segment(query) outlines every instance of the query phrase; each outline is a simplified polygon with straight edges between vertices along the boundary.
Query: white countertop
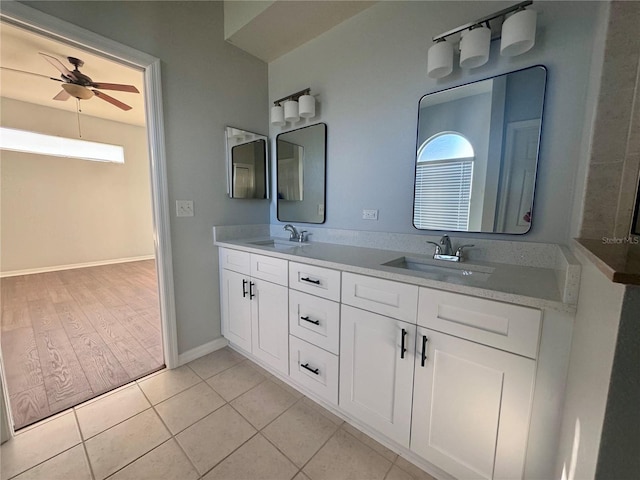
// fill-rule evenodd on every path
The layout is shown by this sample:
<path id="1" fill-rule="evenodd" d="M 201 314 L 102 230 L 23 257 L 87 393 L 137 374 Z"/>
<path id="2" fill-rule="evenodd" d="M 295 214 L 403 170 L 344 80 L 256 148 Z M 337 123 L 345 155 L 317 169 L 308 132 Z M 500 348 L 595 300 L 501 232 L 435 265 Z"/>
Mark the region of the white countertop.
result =
<path id="1" fill-rule="evenodd" d="M 460 266 L 468 266 L 471 271 L 474 266 L 494 268 L 493 272 L 487 280 L 477 279 L 472 276 L 451 275 L 411 270 L 382 265 L 401 257 L 419 258 L 433 264 L 430 256 L 387 250 L 327 243 L 313 242 L 298 244 L 291 242 L 291 247 L 284 248 L 253 244 L 269 238 L 258 238 L 215 241 L 216 246 L 240 250 L 298 262 L 433 288 L 458 293 L 543 309 L 550 309 L 567 312 L 575 312 L 576 304 L 563 302 L 564 293 L 561 288 L 557 270 L 501 263 L 477 262 L 466 262 L 453 265 Z M 451 266 L 450 262 L 441 261 L 438 265 Z"/>

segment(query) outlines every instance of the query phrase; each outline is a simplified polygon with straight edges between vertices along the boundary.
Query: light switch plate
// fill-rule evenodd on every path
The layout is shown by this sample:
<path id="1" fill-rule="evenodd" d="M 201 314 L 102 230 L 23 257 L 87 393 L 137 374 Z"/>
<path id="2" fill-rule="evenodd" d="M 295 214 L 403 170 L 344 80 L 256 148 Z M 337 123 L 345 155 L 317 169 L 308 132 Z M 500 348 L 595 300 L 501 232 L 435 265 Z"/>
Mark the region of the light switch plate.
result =
<path id="1" fill-rule="evenodd" d="M 187 200 L 176 200 L 176 213 L 177 217 L 194 217 L 194 210 L 193 201 Z"/>

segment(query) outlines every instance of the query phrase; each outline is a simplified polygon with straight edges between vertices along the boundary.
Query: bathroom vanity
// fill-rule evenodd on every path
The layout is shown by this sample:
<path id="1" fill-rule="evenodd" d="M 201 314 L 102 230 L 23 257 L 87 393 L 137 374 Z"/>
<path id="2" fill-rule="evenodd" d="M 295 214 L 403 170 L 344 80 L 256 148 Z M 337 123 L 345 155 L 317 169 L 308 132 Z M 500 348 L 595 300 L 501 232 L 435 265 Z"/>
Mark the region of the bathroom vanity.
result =
<path id="1" fill-rule="evenodd" d="M 484 262 L 454 264 L 432 260 L 431 256 L 325 243 L 296 243 L 276 238 L 218 241 L 223 333 L 232 346 L 389 447 L 440 478 L 549 478 L 554 461 L 575 305 L 562 301 L 572 297 L 565 276 L 552 269 Z"/>

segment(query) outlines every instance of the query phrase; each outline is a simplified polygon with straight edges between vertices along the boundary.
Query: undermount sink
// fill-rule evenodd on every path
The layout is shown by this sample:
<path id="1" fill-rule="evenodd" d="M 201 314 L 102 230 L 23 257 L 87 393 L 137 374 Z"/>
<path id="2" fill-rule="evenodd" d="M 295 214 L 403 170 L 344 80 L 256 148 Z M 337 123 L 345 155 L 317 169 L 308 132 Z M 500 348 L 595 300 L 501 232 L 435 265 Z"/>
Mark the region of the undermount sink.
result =
<path id="1" fill-rule="evenodd" d="M 398 268 L 435 275 L 451 277 L 464 277 L 470 280 L 483 281 L 488 280 L 495 269 L 490 267 L 460 263 L 455 263 L 447 264 L 443 261 L 422 259 L 423 258 L 409 257 L 404 256 L 382 264 L 384 266 Z"/>
<path id="2" fill-rule="evenodd" d="M 250 242 L 251 245 L 274 248 L 280 250 L 287 250 L 292 249 L 300 245 L 295 242 L 285 241 L 287 240 L 273 239 L 267 239 L 253 242 Z"/>

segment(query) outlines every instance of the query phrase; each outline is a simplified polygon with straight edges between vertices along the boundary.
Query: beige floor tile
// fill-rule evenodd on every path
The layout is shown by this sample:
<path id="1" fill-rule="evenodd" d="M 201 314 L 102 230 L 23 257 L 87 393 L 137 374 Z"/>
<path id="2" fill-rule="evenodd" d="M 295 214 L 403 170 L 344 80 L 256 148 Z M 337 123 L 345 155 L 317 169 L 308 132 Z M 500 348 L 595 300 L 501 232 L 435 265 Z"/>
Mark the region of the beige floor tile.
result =
<path id="1" fill-rule="evenodd" d="M 170 438 L 170 435 L 155 412 L 149 409 L 93 437 L 85 442 L 88 455 L 96 479 L 100 480 L 105 478 Z"/>
<path id="2" fill-rule="evenodd" d="M 17 434 L 14 438 L 3 444 L 0 449 L 1 465 L 1 479 L 10 478 L 80 443 L 81 439 L 74 413 L 69 412 L 43 422 L 23 432 Z"/>
<path id="3" fill-rule="evenodd" d="M 269 380 L 267 380 L 242 395 L 231 402 L 231 405 L 255 427 L 261 429 L 272 421 L 296 402 L 296 398 Z"/>
<path id="4" fill-rule="evenodd" d="M 429 474 L 402 457 L 399 456 L 394 464 L 410 475 L 412 479 L 417 480 L 435 480 L 435 478 Z"/>
<path id="5" fill-rule="evenodd" d="M 264 381 L 267 378 L 255 368 L 247 361 L 238 364 L 214 376 L 207 380 L 208 384 L 226 400 L 230 401 Z"/>
<path id="6" fill-rule="evenodd" d="M 202 479 L 205 480 L 236 480 L 240 479 L 263 480 L 291 480 L 299 469 L 262 436 L 258 433 L 241 447 L 219 464 Z"/>
<path id="7" fill-rule="evenodd" d="M 316 410 L 301 402 L 298 402 L 265 428 L 261 432 L 290 459 L 297 465 L 301 467 L 315 454 L 339 427 Z"/>
<path id="8" fill-rule="evenodd" d="M 226 405 L 186 429 L 175 437 L 199 472 L 203 474 L 213 467 L 228 455 L 254 435 L 257 431 L 230 406 Z"/>
<path id="9" fill-rule="evenodd" d="M 148 401 L 136 383 L 134 383 L 125 388 L 103 396 L 96 400 L 76 408 L 76 413 L 82 434 L 85 440 L 151 407 Z"/>
<path id="10" fill-rule="evenodd" d="M 176 434 L 225 404 L 224 400 L 204 382 L 202 382 L 156 405 L 156 410 L 172 433 Z"/>
<path id="11" fill-rule="evenodd" d="M 303 397 L 302 402 L 318 411 L 337 425 L 341 425 L 345 422 L 342 419 L 308 397 Z"/>
<path id="12" fill-rule="evenodd" d="M 414 480 L 414 478 L 406 472 L 395 465 L 393 465 L 391 469 L 385 478 L 385 480 Z"/>
<path id="13" fill-rule="evenodd" d="M 109 478 L 109 480 L 194 480 L 200 477 L 178 445 L 172 438 L 127 466 Z"/>
<path id="14" fill-rule="evenodd" d="M 238 353 L 227 347 L 225 347 L 195 360 L 187 364 L 203 379 L 207 379 L 245 360 L 246 358 Z"/>
<path id="15" fill-rule="evenodd" d="M 83 445 L 76 445 L 76 446 L 56 456 L 21 474 L 13 478 L 16 480 L 84 480 L 91 480 L 91 473 L 84 449 Z"/>
<path id="16" fill-rule="evenodd" d="M 300 391 L 295 389 L 285 382 L 276 377 L 272 375 L 270 379 L 277 385 L 279 386 L 289 393 L 297 399 L 301 398 L 304 396 Z"/>
<path id="17" fill-rule="evenodd" d="M 310 480 L 308 476 L 306 476 L 303 472 L 299 472 L 298 475 L 295 476 L 293 480 Z"/>
<path id="18" fill-rule="evenodd" d="M 342 425 L 342 429 L 348 433 L 352 435 L 380 454 L 388 460 L 394 462 L 398 456 L 395 452 L 394 452 L 359 430 L 348 423 L 344 422 Z"/>
<path id="19" fill-rule="evenodd" d="M 310 461 L 302 471 L 313 480 L 365 479 L 369 480 L 384 479 L 392 464 L 372 449 L 352 436 L 340 429 Z"/>
<path id="20" fill-rule="evenodd" d="M 175 369 L 169 370 L 165 370 L 161 373 L 139 382 L 139 386 L 151 402 L 154 405 L 163 401 L 170 397 L 179 393 L 200 382 L 202 380 L 186 365 Z"/>

